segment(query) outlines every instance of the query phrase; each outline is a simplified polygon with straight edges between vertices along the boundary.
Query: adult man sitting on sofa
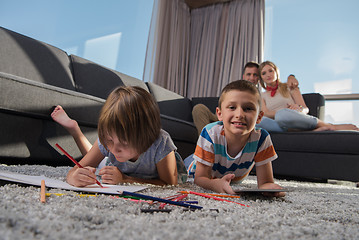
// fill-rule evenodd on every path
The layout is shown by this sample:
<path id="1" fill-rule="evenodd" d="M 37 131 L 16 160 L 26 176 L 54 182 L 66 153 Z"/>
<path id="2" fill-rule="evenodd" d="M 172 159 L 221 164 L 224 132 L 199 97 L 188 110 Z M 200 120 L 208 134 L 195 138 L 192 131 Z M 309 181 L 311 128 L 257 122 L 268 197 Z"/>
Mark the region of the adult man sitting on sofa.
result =
<path id="1" fill-rule="evenodd" d="M 217 115 L 211 112 L 209 108 L 203 104 L 198 104 L 193 107 L 192 113 L 193 121 L 198 131 L 199 136 L 203 128 L 203 127 L 212 122 L 218 121 Z M 259 76 L 259 65 L 255 62 L 248 62 L 244 67 L 243 72 L 242 79 L 249 81 L 258 86 Z M 288 87 L 293 89 L 298 87 L 298 82 L 294 75 L 289 75 L 287 81 Z M 263 118 L 261 127 L 265 129 L 271 131 L 281 131 L 281 129 L 266 129 L 265 126 L 265 121 Z"/>

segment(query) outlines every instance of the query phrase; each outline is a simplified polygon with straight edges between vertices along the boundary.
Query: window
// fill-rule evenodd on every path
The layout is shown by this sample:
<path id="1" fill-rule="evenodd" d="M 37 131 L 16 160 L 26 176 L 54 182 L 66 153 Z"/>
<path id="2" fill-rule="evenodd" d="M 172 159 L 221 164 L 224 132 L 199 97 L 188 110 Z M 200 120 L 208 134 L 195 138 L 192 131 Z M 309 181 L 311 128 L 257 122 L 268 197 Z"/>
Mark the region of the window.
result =
<path id="1" fill-rule="evenodd" d="M 300 88 L 303 93 L 318 92 L 326 96 L 326 117 L 325 121 L 333 123 L 353 123 L 359 126 L 359 75 L 355 73 L 359 66 L 359 29 L 357 25 L 359 21 L 359 16 L 356 12 L 359 7 L 359 2 L 355 0 L 345 0 L 341 1 L 335 0 L 266 0 L 265 25 L 265 60 L 271 60 L 278 66 L 281 72 L 281 79 L 285 82 L 288 75 L 292 73 L 296 76 L 300 83 Z M 341 94 L 340 100 L 333 100 L 332 94 Z"/>
<path id="2" fill-rule="evenodd" d="M 134 0 L 130 1 L 116 0 L 99 1 L 87 0 L 65 0 L 57 1 L 37 0 L 33 1 L 21 0 L 1 0 L 0 17 L 1 26 L 19 33 L 47 43 L 66 51 L 69 54 L 74 54 L 110 68 L 140 79 L 142 79 L 148 36 L 152 13 L 153 4 L 153 0 Z"/>

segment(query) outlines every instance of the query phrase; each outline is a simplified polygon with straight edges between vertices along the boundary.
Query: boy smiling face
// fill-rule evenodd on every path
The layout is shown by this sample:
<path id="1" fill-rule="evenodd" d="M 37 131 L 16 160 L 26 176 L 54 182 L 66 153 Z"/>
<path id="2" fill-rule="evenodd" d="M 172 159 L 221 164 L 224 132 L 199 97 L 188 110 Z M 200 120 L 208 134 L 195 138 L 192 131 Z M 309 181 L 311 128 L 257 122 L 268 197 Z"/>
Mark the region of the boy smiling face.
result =
<path id="1" fill-rule="evenodd" d="M 260 111 L 259 102 L 259 96 L 248 91 L 242 91 L 233 89 L 225 93 L 221 106 L 217 108 L 217 115 L 219 120 L 223 122 L 224 129 L 226 137 L 234 138 L 246 136 L 250 137 L 249 136 L 251 132 L 255 127 L 256 124 L 259 123 L 264 113 Z"/>

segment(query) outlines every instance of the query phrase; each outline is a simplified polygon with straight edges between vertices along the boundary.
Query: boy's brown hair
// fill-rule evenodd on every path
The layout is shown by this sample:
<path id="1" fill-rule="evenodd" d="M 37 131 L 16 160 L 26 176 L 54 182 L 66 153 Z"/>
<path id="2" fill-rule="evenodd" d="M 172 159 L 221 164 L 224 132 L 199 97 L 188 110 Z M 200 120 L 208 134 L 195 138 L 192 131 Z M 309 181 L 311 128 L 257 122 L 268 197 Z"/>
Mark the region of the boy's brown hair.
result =
<path id="1" fill-rule="evenodd" d="M 219 109 L 221 109 L 221 105 L 223 101 L 224 97 L 226 93 L 233 90 L 244 91 L 248 92 L 256 96 L 257 96 L 259 108 L 261 107 L 261 96 L 259 91 L 257 87 L 252 83 L 248 81 L 244 80 L 238 80 L 231 82 L 228 84 L 222 89 L 218 104 Z"/>
<path id="2" fill-rule="evenodd" d="M 133 148 L 140 154 L 146 151 L 154 142 L 159 137 L 161 126 L 159 107 L 151 94 L 142 88 L 135 86 L 122 86 L 113 90 L 108 97 L 101 111 L 98 126 L 98 133 L 100 142 L 107 148 L 107 136 L 110 134 L 116 134 L 120 142 L 126 143 Z"/>

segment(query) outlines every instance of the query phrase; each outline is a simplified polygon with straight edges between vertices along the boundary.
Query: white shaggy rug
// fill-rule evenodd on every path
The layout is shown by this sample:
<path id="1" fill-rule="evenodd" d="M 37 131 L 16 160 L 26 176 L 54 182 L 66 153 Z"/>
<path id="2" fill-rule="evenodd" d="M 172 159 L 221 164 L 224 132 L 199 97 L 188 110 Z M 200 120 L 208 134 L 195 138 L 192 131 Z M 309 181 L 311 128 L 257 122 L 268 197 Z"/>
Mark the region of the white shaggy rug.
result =
<path id="1" fill-rule="evenodd" d="M 260 195 L 247 195 L 235 200 L 251 207 L 244 207 L 236 204 L 208 199 L 194 195 L 188 195 L 187 200 L 198 201 L 198 205 L 203 206 L 203 210 L 188 211 L 182 207 L 167 205 L 165 209 L 172 209 L 169 213 L 142 213 L 140 208 L 155 208 L 159 206 L 146 203 L 139 203 L 107 195 L 99 195 L 95 197 L 77 197 L 75 192 L 49 188 L 47 192 L 60 193 L 67 193 L 62 196 L 51 196 L 46 198 L 46 203 L 41 203 L 39 199 L 40 187 L 20 185 L 2 181 L 0 187 L 0 239 L 179 239 L 320 239 L 359 239 L 359 189 L 353 184 L 344 184 L 315 183 L 280 180 L 275 181 L 281 185 L 291 190 L 285 198 L 267 198 Z M 43 175 L 63 181 L 70 167 L 54 167 L 33 165 L 15 166 L 0 165 L 0 170 L 32 175 Z M 173 195 L 182 190 L 189 190 L 209 193 L 189 182 L 183 185 L 160 187 L 150 185 L 141 193 L 157 197 L 164 197 Z M 254 176 L 249 176 L 241 186 L 256 188 L 256 180 Z"/>

